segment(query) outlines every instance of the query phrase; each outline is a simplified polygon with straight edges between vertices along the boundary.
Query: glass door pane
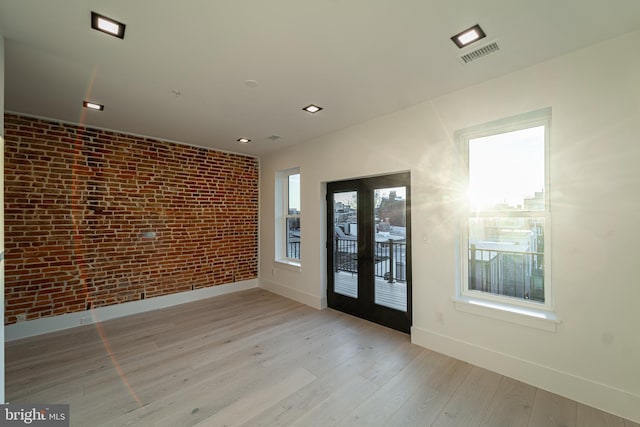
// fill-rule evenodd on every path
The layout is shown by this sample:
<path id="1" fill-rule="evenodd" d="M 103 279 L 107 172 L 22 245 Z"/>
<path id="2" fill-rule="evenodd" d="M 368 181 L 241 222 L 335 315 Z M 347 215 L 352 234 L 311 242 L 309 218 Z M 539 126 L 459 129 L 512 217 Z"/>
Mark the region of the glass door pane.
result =
<path id="1" fill-rule="evenodd" d="M 406 312 L 407 308 L 407 229 L 406 212 L 407 190 L 405 186 L 400 187 L 382 188 L 373 190 L 374 241 L 374 300 L 375 304 Z"/>
<path id="2" fill-rule="evenodd" d="M 346 296 L 354 298 L 358 298 L 358 242 L 357 237 L 358 219 L 357 215 L 358 199 L 358 195 L 357 191 L 349 191 L 347 192 L 338 192 L 333 194 L 334 236 L 333 242 L 334 284 L 334 292 Z"/>
<path id="3" fill-rule="evenodd" d="M 411 325 L 411 305 L 410 188 L 410 173 L 396 174 L 340 181 L 327 183 L 327 306 L 404 332 L 409 332 Z"/>

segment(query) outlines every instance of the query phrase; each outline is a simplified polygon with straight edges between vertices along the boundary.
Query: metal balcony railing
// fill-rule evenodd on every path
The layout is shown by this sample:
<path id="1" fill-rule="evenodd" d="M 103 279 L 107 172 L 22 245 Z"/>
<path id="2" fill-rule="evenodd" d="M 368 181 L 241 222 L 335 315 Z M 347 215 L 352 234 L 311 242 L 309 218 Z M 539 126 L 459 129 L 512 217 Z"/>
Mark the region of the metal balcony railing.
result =
<path id="1" fill-rule="evenodd" d="M 517 252 L 488 249 L 480 249 L 472 244 L 469 249 L 469 289 L 528 300 L 544 302 L 544 254 L 540 252 Z"/>
<path id="2" fill-rule="evenodd" d="M 387 241 L 375 243 L 374 252 L 374 275 L 392 283 L 396 281 L 401 282 L 406 282 L 406 241 L 395 241 L 390 239 Z M 334 267 L 336 272 L 341 271 L 354 273 L 358 273 L 358 244 L 357 240 L 334 238 Z"/>
<path id="3" fill-rule="evenodd" d="M 291 259 L 298 260 L 300 259 L 300 241 L 289 241 L 287 245 L 287 251 L 286 256 Z"/>

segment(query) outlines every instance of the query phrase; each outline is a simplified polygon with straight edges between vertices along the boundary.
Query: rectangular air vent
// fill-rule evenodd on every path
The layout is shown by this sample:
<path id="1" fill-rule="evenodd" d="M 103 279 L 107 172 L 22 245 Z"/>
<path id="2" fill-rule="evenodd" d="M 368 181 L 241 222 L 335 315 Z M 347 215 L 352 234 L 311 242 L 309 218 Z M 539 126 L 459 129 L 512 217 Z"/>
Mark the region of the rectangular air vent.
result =
<path id="1" fill-rule="evenodd" d="M 494 41 L 489 44 L 484 46 L 462 55 L 458 58 L 465 64 L 473 61 L 495 52 L 499 51 L 500 49 L 496 41 Z"/>

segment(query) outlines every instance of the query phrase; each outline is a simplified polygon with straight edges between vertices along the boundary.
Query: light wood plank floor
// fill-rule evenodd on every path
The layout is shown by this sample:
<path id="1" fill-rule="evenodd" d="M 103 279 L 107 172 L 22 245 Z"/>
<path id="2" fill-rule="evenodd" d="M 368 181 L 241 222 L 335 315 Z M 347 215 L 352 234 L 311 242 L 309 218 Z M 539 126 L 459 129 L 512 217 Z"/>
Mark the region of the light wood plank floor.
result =
<path id="1" fill-rule="evenodd" d="M 72 426 L 305 426 L 534 426 L 608 426 L 629 427 L 638 425 L 491 372 L 410 344 L 409 336 L 332 310 L 318 311 L 262 290 L 250 290 L 166 309 L 6 344 L 6 377 L 7 399 L 14 402 L 70 404 Z"/>

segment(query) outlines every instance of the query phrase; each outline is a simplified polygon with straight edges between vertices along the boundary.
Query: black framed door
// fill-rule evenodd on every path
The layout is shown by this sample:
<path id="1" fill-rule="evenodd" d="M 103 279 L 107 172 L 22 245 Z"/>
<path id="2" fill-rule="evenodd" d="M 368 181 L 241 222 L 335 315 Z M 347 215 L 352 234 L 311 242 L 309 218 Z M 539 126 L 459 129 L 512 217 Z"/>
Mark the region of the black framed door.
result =
<path id="1" fill-rule="evenodd" d="M 397 174 L 327 183 L 327 257 L 328 275 L 327 298 L 329 307 L 408 333 L 411 326 L 411 264 L 410 201 L 410 173 Z"/>

